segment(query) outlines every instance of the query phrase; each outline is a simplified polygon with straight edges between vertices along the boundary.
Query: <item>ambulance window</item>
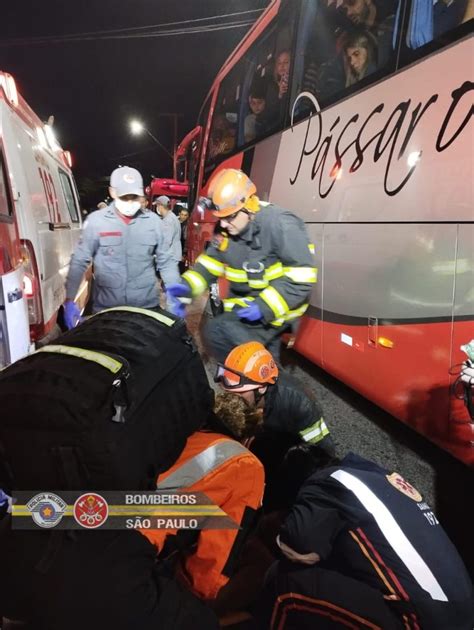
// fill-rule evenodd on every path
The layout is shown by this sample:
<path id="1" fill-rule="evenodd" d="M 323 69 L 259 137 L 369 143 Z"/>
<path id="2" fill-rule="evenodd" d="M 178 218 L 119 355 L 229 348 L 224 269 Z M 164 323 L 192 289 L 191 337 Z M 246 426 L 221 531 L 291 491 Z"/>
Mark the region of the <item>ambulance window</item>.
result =
<path id="1" fill-rule="evenodd" d="M 60 179 L 63 192 L 72 222 L 79 222 L 79 217 L 78 210 L 71 182 L 67 174 L 61 170 L 59 170 Z"/>
<path id="2" fill-rule="evenodd" d="M 13 208 L 8 183 L 8 178 L 3 156 L 0 152 L 0 216 L 11 216 Z"/>

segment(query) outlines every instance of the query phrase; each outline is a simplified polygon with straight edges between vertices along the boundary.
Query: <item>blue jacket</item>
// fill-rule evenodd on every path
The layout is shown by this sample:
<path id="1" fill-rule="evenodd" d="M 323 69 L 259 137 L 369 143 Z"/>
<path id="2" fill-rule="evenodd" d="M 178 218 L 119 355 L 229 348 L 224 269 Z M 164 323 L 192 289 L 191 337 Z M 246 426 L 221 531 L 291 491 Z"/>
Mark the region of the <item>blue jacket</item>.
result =
<path id="1" fill-rule="evenodd" d="M 89 216 L 84 224 L 81 238 L 72 256 L 66 286 L 66 298 L 75 299 L 83 275 L 90 263 L 94 263 L 93 311 L 97 312 L 106 308 L 123 305 L 151 308 L 159 305 L 159 291 L 156 272 L 158 269 L 165 284 L 180 282 L 177 266 L 166 247 L 162 221 L 155 213 L 139 211 L 128 224 L 121 219 L 112 203 L 108 208 L 94 212 Z"/>

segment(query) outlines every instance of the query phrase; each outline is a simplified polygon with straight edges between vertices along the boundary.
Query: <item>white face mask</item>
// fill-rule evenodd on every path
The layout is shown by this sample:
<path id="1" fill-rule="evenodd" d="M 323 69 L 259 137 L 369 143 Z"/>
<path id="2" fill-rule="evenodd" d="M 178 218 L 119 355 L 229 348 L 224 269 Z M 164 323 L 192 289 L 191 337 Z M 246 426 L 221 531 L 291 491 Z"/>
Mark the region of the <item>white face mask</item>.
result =
<path id="1" fill-rule="evenodd" d="M 115 205 L 118 211 L 125 216 L 129 217 L 133 216 L 141 209 L 141 205 L 140 201 L 127 201 L 119 199 L 115 199 Z"/>

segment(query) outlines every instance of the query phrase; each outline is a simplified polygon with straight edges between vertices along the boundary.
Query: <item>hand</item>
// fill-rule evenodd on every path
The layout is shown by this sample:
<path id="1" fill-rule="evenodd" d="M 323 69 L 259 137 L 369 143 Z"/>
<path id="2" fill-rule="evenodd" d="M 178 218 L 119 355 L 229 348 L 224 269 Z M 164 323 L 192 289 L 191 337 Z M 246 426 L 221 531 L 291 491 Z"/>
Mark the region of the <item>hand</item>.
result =
<path id="1" fill-rule="evenodd" d="M 176 316 L 181 318 L 185 318 L 186 312 L 186 304 L 182 302 L 177 298 L 172 296 L 173 295 L 168 294 L 167 301 L 167 308 L 170 312 Z"/>
<path id="2" fill-rule="evenodd" d="M 306 554 L 301 554 L 297 552 L 287 545 L 280 540 L 280 536 L 278 534 L 276 541 L 284 556 L 290 561 L 307 565 L 313 565 L 320 561 L 320 557 L 317 553 L 313 552 Z"/>
<path id="3" fill-rule="evenodd" d="M 245 319 L 249 321 L 257 321 L 262 319 L 263 315 L 258 304 L 254 302 L 250 302 L 247 307 L 240 308 L 236 311 L 238 318 Z"/>
<path id="4" fill-rule="evenodd" d="M 167 294 L 170 298 L 190 297 L 191 293 L 191 289 L 189 285 L 183 282 L 184 283 L 176 283 L 166 286 L 166 290 Z"/>
<path id="5" fill-rule="evenodd" d="M 64 323 L 68 330 L 72 329 L 79 324 L 82 320 L 80 309 L 74 301 L 68 300 L 63 304 L 64 314 Z"/>

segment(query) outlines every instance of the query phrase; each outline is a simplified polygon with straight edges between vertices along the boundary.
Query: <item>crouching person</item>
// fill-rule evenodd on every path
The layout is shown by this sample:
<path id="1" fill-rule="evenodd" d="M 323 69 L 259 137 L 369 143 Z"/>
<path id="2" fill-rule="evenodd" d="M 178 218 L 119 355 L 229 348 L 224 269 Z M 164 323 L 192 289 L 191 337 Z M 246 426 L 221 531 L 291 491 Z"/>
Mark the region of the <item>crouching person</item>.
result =
<path id="1" fill-rule="evenodd" d="M 277 541 L 284 559 L 273 565 L 268 574 L 260 611 L 263 628 L 329 629 L 345 627 L 389 630 L 413 628 L 419 630 L 471 630 L 474 624 L 472 586 L 462 560 L 433 513 L 417 490 L 399 475 L 353 454 L 339 461 L 321 453 L 319 458 L 303 444 L 290 450 L 287 457 L 288 473 L 298 485 L 298 475 L 304 480 L 293 507 L 282 526 Z"/>
<path id="2" fill-rule="evenodd" d="M 182 491 L 203 493 L 238 525 L 239 529 L 212 529 L 199 531 L 181 530 L 141 530 L 144 536 L 156 546 L 161 560 L 166 564 L 169 558 L 178 556 L 179 560 L 173 569 L 178 580 L 201 599 L 212 602 L 231 577 L 244 542 L 255 522 L 256 513 L 261 505 L 264 488 L 264 473 L 262 464 L 242 443 L 260 431 L 263 421 L 261 411 L 249 406 L 238 396 L 226 393 L 216 397 L 215 414 L 208 426 L 190 436 L 179 459 L 167 472 L 158 476 L 157 491 L 173 492 Z"/>

